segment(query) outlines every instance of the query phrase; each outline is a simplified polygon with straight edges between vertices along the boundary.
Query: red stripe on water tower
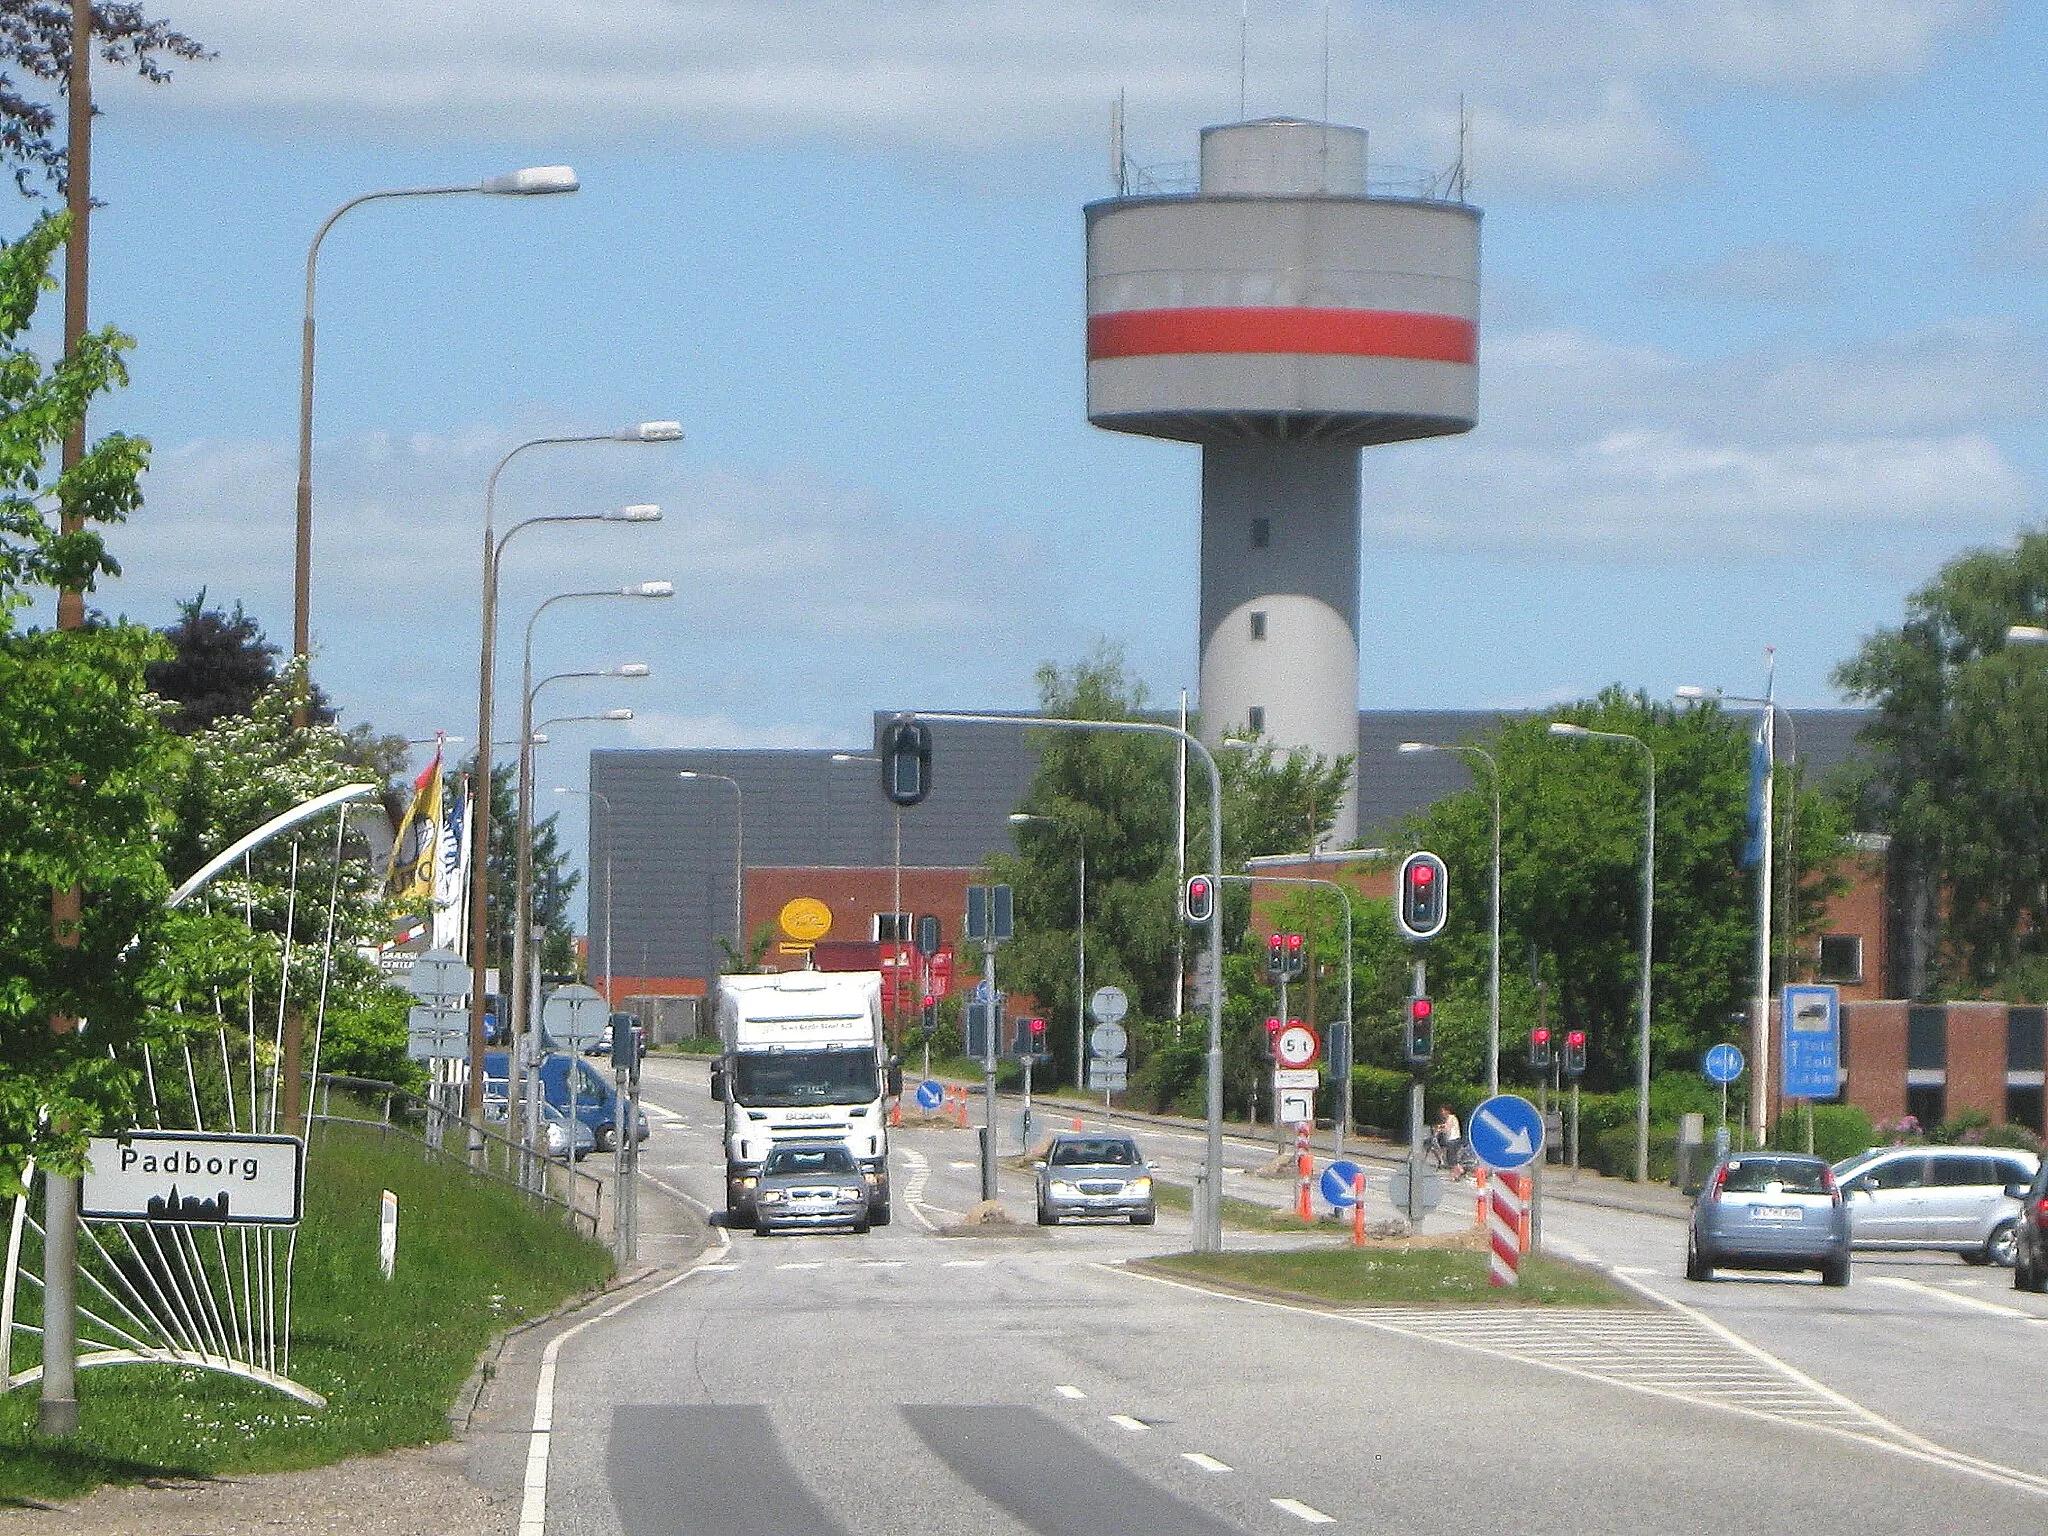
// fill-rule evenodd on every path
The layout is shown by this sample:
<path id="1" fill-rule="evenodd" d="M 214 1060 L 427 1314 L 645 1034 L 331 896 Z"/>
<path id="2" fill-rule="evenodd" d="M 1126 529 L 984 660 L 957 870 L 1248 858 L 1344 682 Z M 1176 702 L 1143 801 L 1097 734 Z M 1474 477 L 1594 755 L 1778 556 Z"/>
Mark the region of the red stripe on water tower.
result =
<path id="1" fill-rule="evenodd" d="M 1184 354 L 1290 354 L 1387 357 L 1471 365 L 1476 362 L 1476 323 L 1456 316 L 1401 311 L 1257 306 L 1143 309 L 1091 315 L 1088 325 L 1089 360 Z"/>

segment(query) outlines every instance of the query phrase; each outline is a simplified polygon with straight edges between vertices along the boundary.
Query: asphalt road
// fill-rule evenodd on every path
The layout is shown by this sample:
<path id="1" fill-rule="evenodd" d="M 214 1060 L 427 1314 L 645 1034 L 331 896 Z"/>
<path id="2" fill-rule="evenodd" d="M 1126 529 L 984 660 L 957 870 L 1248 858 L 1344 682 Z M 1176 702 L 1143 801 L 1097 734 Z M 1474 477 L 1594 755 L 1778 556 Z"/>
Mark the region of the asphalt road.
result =
<path id="1" fill-rule="evenodd" d="M 660 1191 L 643 1216 L 643 1255 L 675 1266 L 508 1356 L 498 1390 L 498 1427 L 480 1439 L 471 1474 L 501 1492 L 535 1487 L 523 1536 L 748 1536 L 800 1532 L 1182 1533 L 1295 1531 L 1314 1524 L 1423 1532 L 1737 1529 L 1813 1533 L 1905 1528 L 2035 1530 L 2048 1526 L 2048 1461 L 2019 1399 L 2041 1299 L 2021 1297 L 2023 1320 L 1957 1302 L 1951 1281 L 2005 1279 L 1948 1262 L 1860 1265 L 1848 1293 L 1767 1280 L 1691 1286 L 1678 1277 L 1682 1230 L 1670 1219 L 1550 1203 L 1549 1236 L 1699 1310 L 1561 1314 L 1435 1309 L 1337 1316 L 1193 1291 L 1130 1271 L 1126 1260 L 1188 1247 L 1187 1219 L 1163 1210 L 1158 1227 L 1032 1225 L 1029 1175 L 1005 1168 L 1003 1193 L 1018 1227 L 1005 1235 L 945 1235 L 980 1193 L 972 1134 L 934 1129 L 898 1133 L 896 1223 L 865 1235 L 756 1236 L 704 1228 L 688 1213 L 721 1203 L 720 1121 L 697 1065 L 653 1062 L 644 1089 L 656 1123 L 644 1167 Z M 540 1436 L 529 1425 L 546 1346 L 552 1415 Z M 1185 1155 L 1172 1133 L 1143 1137 L 1163 1161 Z M 1232 1155 L 1246 1168 L 1270 1156 L 1270 1142 Z"/>

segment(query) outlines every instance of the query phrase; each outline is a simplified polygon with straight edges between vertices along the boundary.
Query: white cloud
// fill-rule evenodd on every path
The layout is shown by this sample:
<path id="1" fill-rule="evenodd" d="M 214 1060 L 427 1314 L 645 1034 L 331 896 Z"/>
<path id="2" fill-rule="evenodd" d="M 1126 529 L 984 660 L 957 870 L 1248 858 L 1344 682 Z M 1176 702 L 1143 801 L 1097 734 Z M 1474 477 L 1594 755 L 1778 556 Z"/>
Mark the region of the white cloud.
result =
<path id="1" fill-rule="evenodd" d="M 452 0 L 430 6 L 375 0 L 322 8 L 233 0 L 189 0 L 177 23 L 219 51 L 217 60 L 182 66 L 170 88 L 148 91 L 150 112 L 255 121 L 276 131 L 546 145 L 674 136 L 727 144 L 830 142 L 859 149 L 912 148 L 948 156 L 1101 142 L 1110 100 L 1127 91 L 1140 152 L 1184 157 L 1187 125 L 1232 116 L 1238 101 L 1238 7 L 1223 0 L 1052 0 L 1010 8 L 955 0 L 889 6 L 846 0 L 580 0 L 509 6 Z M 1516 6 L 1352 4 L 1333 13 L 1330 56 L 1334 116 L 1373 117 L 1377 157 L 1403 163 L 1448 162 L 1456 141 L 1451 103 L 1471 99 L 1484 186 L 1585 191 L 1637 187 L 1690 165 L 1670 108 L 1697 93 L 1760 85 L 1818 91 L 1900 80 L 1924 70 L 1940 42 L 1986 15 L 1984 0 L 1665 0 L 1619 5 L 1590 0 L 1535 0 Z M 1324 7 L 1309 0 L 1266 0 L 1252 8 L 1244 92 L 1251 113 L 1320 110 Z M 109 95 L 132 98 L 146 87 L 110 77 Z"/>
<path id="2" fill-rule="evenodd" d="M 1828 296 L 1834 265 L 1825 254 L 1808 248 L 1784 244 L 1764 244 L 1733 248 L 1713 260 L 1652 275 L 1646 286 L 1666 298 L 1684 301 L 1751 306 L 1792 306 L 1810 304 Z"/>

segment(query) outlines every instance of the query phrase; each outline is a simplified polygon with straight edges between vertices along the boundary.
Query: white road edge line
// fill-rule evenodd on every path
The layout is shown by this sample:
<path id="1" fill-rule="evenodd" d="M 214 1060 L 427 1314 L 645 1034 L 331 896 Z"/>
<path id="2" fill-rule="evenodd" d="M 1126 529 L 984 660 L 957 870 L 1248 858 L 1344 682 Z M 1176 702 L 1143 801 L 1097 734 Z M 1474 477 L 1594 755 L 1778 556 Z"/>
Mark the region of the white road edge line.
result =
<path id="1" fill-rule="evenodd" d="M 1058 1385 L 1055 1390 L 1063 1397 L 1073 1400 L 1085 1400 L 1087 1394 L 1077 1387 L 1069 1385 Z"/>
<path id="2" fill-rule="evenodd" d="M 1871 1276 L 1864 1282 L 1906 1289 L 1930 1296 L 1956 1306 L 2004 1317 L 2033 1321 L 2039 1320 L 2031 1313 L 2024 1310 L 1988 1301 L 1908 1278 L 1888 1276 Z"/>
<path id="3" fill-rule="evenodd" d="M 1289 1498 L 1273 1498 L 1269 1502 L 1279 1509 L 1311 1524 L 1322 1524 L 1337 1523 L 1335 1518 L 1297 1500 Z"/>
<path id="4" fill-rule="evenodd" d="M 1231 1472 L 1232 1467 L 1204 1453 L 1198 1452 L 1182 1452 L 1182 1457 L 1204 1471 L 1213 1472 Z"/>
<path id="5" fill-rule="evenodd" d="M 1109 1416 L 1109 1421 L 1129 1431 L 1136 1432 L 1148 1432 L 1151 1427 L 1141 1420 L 1125 1414 L 1114 1414 Z"/>
<path id="6" fill-rule="evenodd" d="M 1723 1401 L 1695 1397 L 1654 1386 L 1623 1381 L 1570 1366 L 1505 1353 L 1485 1346 L 1441 1337 L 1406 1332 L 1355 1313 L 1342 1314 L 1261 1298 L 1235 1295 L 1154 1274 L 1097 1264 L 1106 1272 L 1246 1306 L 1262 1307 L 1397 1333 L 1410 1338 L 1525 1364 L 1617 1388 L 1841 1438 L 1894 1454 L 1945 1467 L 2026 1492 L 2048 1495 L 2048 1478 L 1947 1448 L 1898 1426 L 1800 1372 L 1695 1309 L 1657 1293 L 1622 1275 L 1615 1278 L 1658 1306 L 1685 1314 L 1741 1350 L 1834 1401 L 1881 1432 L 1867 1433 L 1792 1419 Z"/>

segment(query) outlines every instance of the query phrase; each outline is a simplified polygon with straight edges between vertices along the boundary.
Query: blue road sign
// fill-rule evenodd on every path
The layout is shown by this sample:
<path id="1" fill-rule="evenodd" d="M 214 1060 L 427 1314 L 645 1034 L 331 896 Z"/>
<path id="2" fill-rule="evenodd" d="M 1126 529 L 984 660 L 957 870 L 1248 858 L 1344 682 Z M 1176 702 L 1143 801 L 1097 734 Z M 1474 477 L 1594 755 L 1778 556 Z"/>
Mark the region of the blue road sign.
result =
<path id="1" fill-rule="evenodd" d="M 1484 1101 L 1473 1111 L 1468 1132 L 1473 1151 L 1488 1168 L 1504 1171 L 1520 1168 L 1537 1158 L 1543 1144 L 1543 1120 L 1535 1105 L 1516 1095 L 1501 1094 Z"/>
<path id="2" fill-rule="evenodd" d="M 1328 1165 L 1321 1176 L 1320 1187 L 1323 1197 L 1328 1204 L 1337 1209 L 1348 1209 L 1354 1204 L 1353 1181 L 1361 1171 L 1358 1165 L 1348 1160 L 1337 1160 Z"/>
<path id="3" fill-rule="evenodd" d="M 994 995 L 994 990 L 988 980 L 982 979 L 975 984 L 971 996 L 971 1001 L 983 1004 L 988 1003 Z"/>
<path id="4" fill-rule="evenodd" d="M 1839 1070 L 1839 991 L 1830 984 L 1786 985 L 1781 1000 L 1783 1025 L 1782 1092 L 1789 1097 L 1833 1099 L 1840 1091 Z"/>
<path id="5" fill-rule="evenodd" d="M 943 1102 L 943 1087 L 938 1081 L 928 1079 L 920 1082 L 915 1092 L 915 1101 L 920 1108 L 926 1111 L 936 1110 Z"/>
<path id="6" fill-rule="evenodd" d="M 1704 1057 L 1703 1068 L 1706 1076 L 1713 1082 L 1725 1084 L 1733 1081 L 1741 1075 L 1745 1067 L 1745 1059 L 1741 1050 L 1733 1044 L 1721 1043 L 1711 1047 Z"/>

